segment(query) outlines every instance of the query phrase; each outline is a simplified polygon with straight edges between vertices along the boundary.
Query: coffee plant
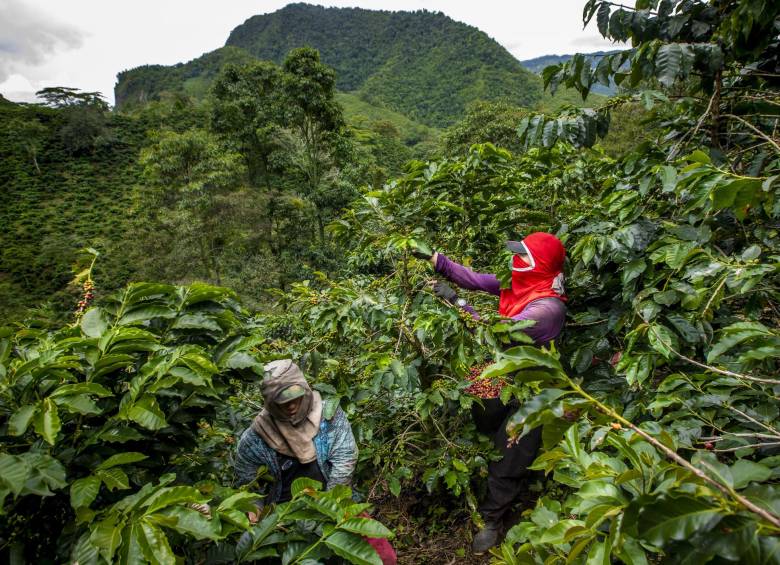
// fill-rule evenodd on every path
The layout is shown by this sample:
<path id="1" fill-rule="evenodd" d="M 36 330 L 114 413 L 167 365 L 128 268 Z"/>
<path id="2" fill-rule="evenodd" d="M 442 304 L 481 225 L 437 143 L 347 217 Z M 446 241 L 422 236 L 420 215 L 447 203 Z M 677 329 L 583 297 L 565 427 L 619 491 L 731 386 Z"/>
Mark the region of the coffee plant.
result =
<path id="1" fill-rule="evenodd" d="M 484 465 L 466 456 L 473 443 L 466 408 L 478 400 L 467 392 L 470 368 L 492 359 L 482 378 L 510 378 L 500 396 L 521 406 L 508 425 L 515 438 L 543 425 L 544 450 L 532 467 L 548 476 L 547 490 L 493 553 L 496 563 L 777 562 L 780 504 L 777 487 L 780 434 L 777 405 L 778 311 L 778 195 L 777 92 L 773 45 L 777 44 L 777 5 L 766 2 L 712 3 L 686 2 L 639 3 L 635 9 L 591 1 L 585 19 L 600 11 L 600 22 L 636 21 L 623 31 L 636 48 L 607 60 L 600 72 L 633 76 L 630 91 L 603 108 L 524 118 L 518 129 L 527 151 L 517 157 L 488 144 L 474 146 L 466 157 L 410 164 L 406 175 L 379 189 L 371 189 L 330 229 L 351 251 L 349 279 L 313 281 L 299 286 L 284 301 L 292 314 L 308 313 L 308 323 L 299 338 L 300 351 L 327 355 L 323 369 L 357 417 L 361 439 L 370 446 L 360 461 L 382 467 L 377 482 L 395 494 L 406 488 L 449 492 L 469 504 Z M 557 348 L 545 350 L 507 343 L 522 341 L 518 328 L 490 316 L 494 301 L 464 293 L 483 315 L 479 321 L 435 299 L 429 291 L 430 268 L 410 256 L 413 250 L 434 248 L 478 269 L 507 274 L 502 241 L 539 229 L 557 232 L 569 249 L 570 310 L 568 328 Z M 608 132 L 608 107 L 630 98 L 646 104 L 658 142 L 638 146 L 617 161 L 587 148 Z M 590 80 L 578 59 L 545 73 L 548 80 Z M 427 450 L 407 439 L 419 430 L 427 439 Z M 398 387 L 414 390 L 405 411 Z M 712 73 L 701 73 L 697 57 L 711 65 Z M 692 32 L 700 44 L 685 46 Z M 758 37 L 750 47 L 743 38 Z"/>
<path id="2" fill-rule="evenodd" d="M 246 552 L 235 542 L 251 527 L 246 512 L 256 511 L 257 494 L 231 488 L 230 460 L 236 437 L 251 418 L 251 384 L 261 376 L 263 336 L 253 335 L 233 291 L 197 283 L 184 287 L 138 282 L 81 315 L 79 302 L 78 323 L 53 331 L 30 327 L 4 328 L 0 333 L 0 369 L 3 448 L 0 454 L 0 494 L 4 517 L 1 536 L 16 561 L 99 563 L 174 563 L 181 558 L 209 554 L 213 562 L 231 562 Z M 332 505 L 349 497 L 349 488 L 331 495 L 309 485 L 302 499 L 323 508 L 324 518 L 318 521 L 325 546 L 337 554 L 356 554 L 356 562 L 377 563 L 358 536 L 356 541 L 349 532 L 366 532 L 375 538 L 389 535 L 382 525 L 360 515 L 369 505 L 348 506 L 340 518 L 338 536 L 322 534 L 327 519 L 333 518 Z M 255 532 L 255 541 L 265 556 L 296 555 L 286 540 L 277 536 L 261 544 Z M 269 534 L 282 525 L 282 508 L 274 525 L 263 524 Z"/>
<path id="3" fill-rule="evenodd" d="M 271 563 L 380 562 L 365 538 L 390 538 L 390 530 L 364 513 L 392 499 L 412 498 L 430 529 L 459 520 L 481 522 L 476 510 L 493 450 L 471 421 L 470 408 L 495 394 L 518 406 L 507 427 L 512 440 L 542 426 L 543 448 L 532 467 L 544 477 L 539 495 L 492 553 L 492 563 L 780 563 L 780 384 L 777 361 L 780 356 L 780 171 L 778 65 L 779 10 L 776 1 L 641 1 L 632 7 L 590 0 L 584 14 L 607 38 L 632 42 L 631 49 L 605 57 L 594 68 L 583 56 L 544 71 L 545 82 L 576 88 L 586 97 L 592 84 L 616 82 L 623 91 L 603 107 L 527 116 L 518 124 L 519 154 L 479 142 L 462 155 L 406 164 L 405 173 L 381 186 L 368 186 L 327 232 L 346 254 L 341 270 L 290 285 L 272 312 L 247 313 L 230 290 L 197 283 L 185 287 L 139 282 L 108 298 L 91 287 L 75 324 L 53 330 L 33 323 L 0 329 L 0 493 L 4 505 L 0 537 L 14 560 L 142 563 L 263 561 Z M 350 419 L 361 451 L 353 487 L 322 492 L 315 482 L 296 481 L 291 502 L 263 508 L 257 525 L 248 521 L 259 495 L 231 487 L 230 457 L 237 437 L 260 406 L 257 385 L 264 361 L 291 356 L 298 358 L 329 413 L 341 405 Z M 458 291 L 480 313 L 479 319 L 434 296 L 432 267 L 413 253 L 436 250 L 480 271 L 494 272 L 507 284 L 509 256 L 503 243 L 533 231 L 555 232 L 567 245 L 568 312 L 566 332 L 555 346 L 535 348 L 522 331 L 526 325 L 497 317 L 494 298 Z M 599 149 L 598 140 L 609 134 L 611 109 L 630 100 L 645 104 L 649 141 L 612 158 Z"/>

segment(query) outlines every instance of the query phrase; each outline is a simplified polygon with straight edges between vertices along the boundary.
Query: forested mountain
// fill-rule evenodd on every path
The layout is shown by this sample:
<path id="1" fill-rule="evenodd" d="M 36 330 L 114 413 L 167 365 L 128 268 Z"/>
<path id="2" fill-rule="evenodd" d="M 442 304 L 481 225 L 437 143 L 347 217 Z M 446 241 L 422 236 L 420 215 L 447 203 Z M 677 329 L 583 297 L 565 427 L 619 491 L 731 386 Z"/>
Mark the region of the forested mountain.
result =
<path id="1" fill-rule="evenodd" d="M 231 47 L 223 47 L 188 62 L 171 66 L 157 65 L 147 65 L 118 73 L 115 94 L 116 107 L 120 109 L 159 99 L 162 92 L 181 93 L 198 98 L 205 96 L 208 86 L 226 63 L 242 64 L 255 59 L 242 49 Z"/>
<path id="2" fill-rule="evenodd" d="M 518 105 L 531 106 L 541 99 L 541 83 L 537 77 L 525 70 L 509 52 L 479 29 L 455 21 L 441 13 L 376 11 L 354 8 L 328 8 L 303 4 L 292 4 L 274 13 L 254 16 L 232 31 L 225 47 L 185 64 L 171 66 L 145 66 L 120 73 L 115 91 L 117 107 L 122 108 L 137 102 L 157 98 L 162 91 L 181 91 L 197 96 L 225 62 L 244 59 L 246 55 L 235 48 L 241 48 L 254 57 L 279 63 L 292 48 L 309 45 L 319 50 L 324 63 L 335 69 L 338 90 L 354 93 L 372 104 L 388 108 L 422 123 L 439 127 L 452 124 L 462 115 L 467 105 L 473 101 L 502 99 Z"/>

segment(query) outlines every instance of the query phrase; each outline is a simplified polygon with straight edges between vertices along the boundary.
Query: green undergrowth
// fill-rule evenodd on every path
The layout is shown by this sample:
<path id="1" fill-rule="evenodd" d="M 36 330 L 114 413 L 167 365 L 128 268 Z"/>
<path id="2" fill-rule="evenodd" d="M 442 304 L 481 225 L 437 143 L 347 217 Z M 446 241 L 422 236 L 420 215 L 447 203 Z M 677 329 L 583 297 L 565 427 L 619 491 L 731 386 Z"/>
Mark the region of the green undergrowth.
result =
<path id="1" fill-rule="evenodd" d="M 0 207 L 0 222 L 4 227 L 0 236 L 0 283 L 9 291 L 0 293 L 0 317 L 21 312 L 24 308 L 41 303 L 52 297 L 61 304 L 69 299 L 66 288 L 73 275 L 72 267 L 77 261 L 80 249 L 89 246 L 116 249 L 101 267 L 111 276 L 98 274 L 98 278 L 106 287 L 115 288 L 124 283 L 132 267 L 124 264 L 119 245 L 131 229 L 135 205 L 134 190 L 141 172 L 137 163 L 138 150 L 144 139 L 145 126 L 136 120 L 113 114 L 108 123 L 109 139 L 102 146 L 76 154 L 69 153 L 59 133 L 64 119 L 61 112 L 49 108 L 12 105 L 0 107 L 0 120 L 6 127 L 0 127 L 0 183 L 3 187 L 3 203 Z M 37 160 L 39 171 L 8 128 L 14 120 L 38 121 L 45 129 Z"/>

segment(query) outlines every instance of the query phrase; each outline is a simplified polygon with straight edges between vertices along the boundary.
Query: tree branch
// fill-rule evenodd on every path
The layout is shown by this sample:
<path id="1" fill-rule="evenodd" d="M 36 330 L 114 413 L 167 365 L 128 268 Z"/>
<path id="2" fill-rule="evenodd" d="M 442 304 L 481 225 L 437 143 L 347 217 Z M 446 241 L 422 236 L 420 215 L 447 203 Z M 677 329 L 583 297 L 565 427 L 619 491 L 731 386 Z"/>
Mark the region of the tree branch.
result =
<path id="1" fill-rule="evenodd" d="M 764 139 L 773 146 L 778 153 L 780 153 L 780 145 L 749 122 L 745 120 L 739 116 L 732 114 L 723 114 L 723 116 L 735 119 L 745 125 L 759 136 Z"/>
<path id="2" fill-rule="evenodd" d="M 754 418 L 742 411 L 728 404 L 723 404 L 723 406 L 732 411 L 738 414 L 749 421 L 765 429 L 771 433 L 775 438 L 780 438 L 780 432 L 768 425 Z"/>
<path id="3" fill-rule="evenodd" d="M 771 524 L 776 528 L 780 530 L 780 517 L 758 506 L 729 487 L 712 478 L 674 451 L 620 415 L 612 409 L 599 401 L 586 392 L 578 385 L 566 376 L 570 385 L 577 393 L 597 406 L 601 411 L 633 431 L 664 454 L 668 458 L 689 471 L 704 482 L 712 486 L 748 510 L 756 514 Z"/>
<path id="4" fill-rule="evenodd" d="M 649 329 L 661 343 L 675 355 L 681 359 L 700 368 L 722 375 L 759 383 L 780 385 L 780 380 L 756 377 L 749 375 L 742 374 L 708 365 L 695 360 L 677 351 L 655 331 L 652 325 L 643 319 L 647 323 Z"/>

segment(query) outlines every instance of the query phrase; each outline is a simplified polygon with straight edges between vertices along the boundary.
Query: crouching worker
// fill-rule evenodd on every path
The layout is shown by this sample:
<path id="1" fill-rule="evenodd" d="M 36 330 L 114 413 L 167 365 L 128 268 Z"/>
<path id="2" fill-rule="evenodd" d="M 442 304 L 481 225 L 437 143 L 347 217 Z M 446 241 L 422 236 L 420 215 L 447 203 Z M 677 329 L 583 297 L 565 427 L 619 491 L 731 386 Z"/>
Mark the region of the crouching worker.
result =
<path id="1" fill-rule="evenodd" d="M 350 485 L 358 457 L 358 450 L 350 424 L 343 410 L 339 406 L 330 420 L 323 417 L 323 403 L 320 394 L 310 388 L 300 368 L 290 359 L 272 361 L 264 367 L 265 375 L 261 388 L 265 406 L 241 437 L 237 449 L 235 468 L 236 481 L 239 486 L 255 482 L 260 467 L 264 465 L 275 480 L 263 499 L 263 503 L 281 503 L 291 500 L 291 485 L 296 478 L 305 477 L 319 481 L 328 489 L 340 484 Z M 395 563 L 395 554 L 387 539 L 366 539 L 376 550 L 386 565 Z M 257 522 L 260 511 L 249 515 L 250 521 Z"/>
<path id="2" fill-rule="evenodd" d="M 323 418 L 323 404 L 320 394 L 310 388 L 300 368 L 289 359 L 267 363 L 261 389 L 264 400 L 264 407 L 241 437 L 238 445 L 235 466 L 237 484 L 242 485 L 255 481 L 258 469 L 264 465 L 275 480 L 263 502 L 273 503 L 290 501 L 292 482 L 301 476 L 320 481 L 327 490 L 338 484 L 349 485 L 357 462 L 358 452 L 352 429 L 343 410 L 339 406 L 330 420 Z"/>

